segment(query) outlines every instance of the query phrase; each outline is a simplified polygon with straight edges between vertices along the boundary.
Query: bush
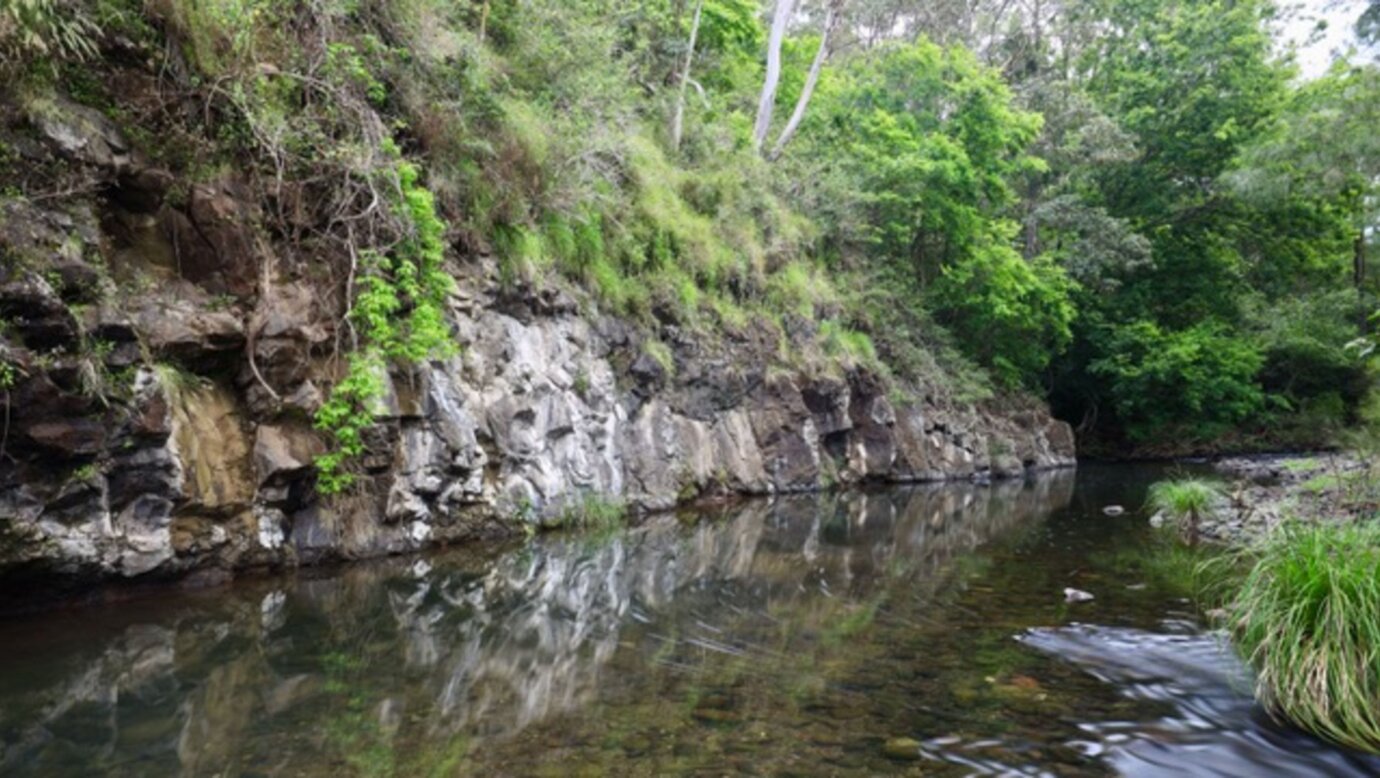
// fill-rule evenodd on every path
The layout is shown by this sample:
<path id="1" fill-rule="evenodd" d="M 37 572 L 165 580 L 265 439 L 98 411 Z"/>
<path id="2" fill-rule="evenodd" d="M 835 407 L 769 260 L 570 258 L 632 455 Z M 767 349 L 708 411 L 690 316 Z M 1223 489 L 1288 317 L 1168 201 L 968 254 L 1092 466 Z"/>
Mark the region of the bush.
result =
<path id="1" fill-rule="evenodd" d="M 1211 321 L 1180 331 L 1167 331 L 1152 322 L 1142 321 L 1109 329 L 1102 352 L 1111 355 L 1090 363 L 1091 373 L 1110 381 L 1109 392 L 1118 416 L 1133 440 L 1163 439 L 1175 429 L 1194 439 L 1208 439 L 1251 418 L 1265 407 L 1265 396 L 1256 379 L 1265 359 L 1256 348 Z"/>
<path id="2" fill-rule="evenodd" d="M 1260 547 L 1253 567 L 1228 611 L 1238 650 L 1258 672 L 1257 695 L 1273 713 L 1313 733 L 1346 746 L 1373 752 L 1380 751 L 1380 663 L 1375 652 L 1380 645 L 1380 524 L 1306 525 L 1284 525 Z"/>

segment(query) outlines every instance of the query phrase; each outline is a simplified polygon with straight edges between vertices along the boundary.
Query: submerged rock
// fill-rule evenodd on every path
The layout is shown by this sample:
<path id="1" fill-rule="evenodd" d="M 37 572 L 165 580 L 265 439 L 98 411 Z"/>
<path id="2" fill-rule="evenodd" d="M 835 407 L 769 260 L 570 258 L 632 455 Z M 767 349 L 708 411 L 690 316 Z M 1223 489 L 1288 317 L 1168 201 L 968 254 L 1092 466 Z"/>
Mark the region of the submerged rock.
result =
<path id="1" fill-rule="evenodd" d="M 883 747 L 883 754 L 888 758 L 900 761 L 916 761 L 922 758 L 920 741 L 907 737 L 895 737 L 887 740 Z"/>

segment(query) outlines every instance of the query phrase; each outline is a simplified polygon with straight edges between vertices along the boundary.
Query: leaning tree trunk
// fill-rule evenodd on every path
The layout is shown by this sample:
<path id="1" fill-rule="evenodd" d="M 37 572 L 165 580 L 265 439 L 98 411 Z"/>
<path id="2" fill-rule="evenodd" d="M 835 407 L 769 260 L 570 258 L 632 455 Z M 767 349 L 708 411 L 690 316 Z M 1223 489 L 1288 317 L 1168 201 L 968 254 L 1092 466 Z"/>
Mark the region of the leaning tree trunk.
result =
<path id="1" fill-rule="evenodd" d="M 841 4 L 841 0 L 834 0 L 829 6 L 818 49 L 793 112 L 770 154 L 769 159 L 773 161 L 778 158 L 798 129 L 803 119 L 824 65 L 829 56 L 829 38 L 835 24 Z"/>
<path id="2" fill-rule="evenodd" d="M 704 0 L 699 0 L 695 8 L 685 61 L 681 74 L 677 103 L 671 128 L 672 144 L 673 150 L 679 151 L 682 139 L 685 105 L 687 89 L 690 79 L 690 73 L 700 25 Z"/>
<path id="3" fill-rule="evenodd" d="M 776 94 L 781 72 L 781 49 L 794 4 L 794 0 L 777 0 L 768 42 L 766 71 L 754 129 L 754 150 L 760 152 L 771 124 Z"/>

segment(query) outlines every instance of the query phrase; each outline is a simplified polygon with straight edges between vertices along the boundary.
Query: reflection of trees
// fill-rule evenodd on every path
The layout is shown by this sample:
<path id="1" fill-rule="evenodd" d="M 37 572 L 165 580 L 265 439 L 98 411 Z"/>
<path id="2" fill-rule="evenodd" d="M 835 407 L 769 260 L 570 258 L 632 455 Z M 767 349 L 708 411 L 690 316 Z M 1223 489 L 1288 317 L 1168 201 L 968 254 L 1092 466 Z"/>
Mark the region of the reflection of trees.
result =
<path id="1" fill-rule="evenodd" d="M 638 673 L 673 641 L 724 651 L 781 651 L 755 641 L 754 624 L 788 619 L 826 631 L 898 586 L 910 597 L 924 597 L 943 584 L 946 561 L 991 537 L 1069 502 L 1073 479 L 1068 475 L 990 486 L 946 486 L 820 496 L 794 496 L 744 504 L 722 518 L 686 528 L 670 517 L 657 517 L 638 529 L 599 538 L 553 535 L 493 560 L 446 557 L 354 567 L 333 578 L 227 592 L 213 603 L 181 609 L 127 629 L 95 654 L 78 652 L 41 663 L 49 674 L 0 695 L 0 773 L 9 775 L 64 766 L 164 765 L 167 773 L 203 774 L 247 765 L 270 774 L 319 762 L 322 753 L 366 741 L 377 748 L 463 736 L 471 743 L 510 735 L 541 719 L 586 706 L 602 688 L 646 682 Z M 627 645 L 637 649 L 624 659 L 612 660 Z"/>

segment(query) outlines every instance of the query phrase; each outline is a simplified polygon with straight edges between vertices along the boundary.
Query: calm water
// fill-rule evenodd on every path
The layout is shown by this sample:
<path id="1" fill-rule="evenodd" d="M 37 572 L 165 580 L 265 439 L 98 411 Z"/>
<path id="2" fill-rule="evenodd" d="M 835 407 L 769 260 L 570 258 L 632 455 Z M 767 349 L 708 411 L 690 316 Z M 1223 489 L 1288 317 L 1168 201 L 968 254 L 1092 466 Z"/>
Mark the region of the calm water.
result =
<path id="1" fill-rule="evenodd" d="M 169 593 L 126 603 L 0 623 L 0 775 L 196 776 L 829 774 L 1020 775 L 1380 775 L 1380 765 L 1273 726 L 1250 705 L 1249 680 L 1212 635 L 1204 635 L 1178 581 L 1182 570 L 1151 551 L 1140 502 L 1154 471 L 1144 468 L 1087 468 L 1023 483 L 947 486 L 758 502 L 691 516 L 659 517 L 635 529 L 596 536 L 547 536 L 517 547 L 363 565 L 315 577 L 260 581 L 196 595 Z M 1065 605 L 1066 585 L 1095 593 L 1091 603 Z M 1101 515 L 1109 502 L 1133 508 L 1122 518 Z"/>

